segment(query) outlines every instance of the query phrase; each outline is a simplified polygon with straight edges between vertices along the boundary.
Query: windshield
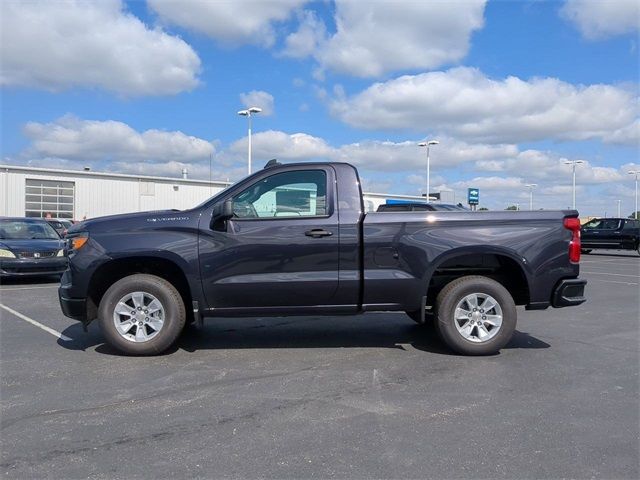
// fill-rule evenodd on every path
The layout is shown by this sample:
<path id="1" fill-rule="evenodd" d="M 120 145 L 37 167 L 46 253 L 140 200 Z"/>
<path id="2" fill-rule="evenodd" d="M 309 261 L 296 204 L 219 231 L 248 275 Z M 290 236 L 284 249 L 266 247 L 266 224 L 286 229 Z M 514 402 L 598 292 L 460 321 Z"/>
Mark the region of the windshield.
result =
<path id="1" fill-rule="evenodd" d="M 614 219 L 608 218 L 610 219 L 594 219 L 584 224 L 582 228 L 587 230 L 590 229 L 615 230 L 619 228 L 620 224 L 620 219 Z"/>
<path id="2" fill-rule="evenodd" d="M 60 237 L 54 228 L 44 221 L 40 222 L 13 220 L 2 220 L 0 223 L 0 239 L 11 240 L 47 239 L 58 240 Z"/>

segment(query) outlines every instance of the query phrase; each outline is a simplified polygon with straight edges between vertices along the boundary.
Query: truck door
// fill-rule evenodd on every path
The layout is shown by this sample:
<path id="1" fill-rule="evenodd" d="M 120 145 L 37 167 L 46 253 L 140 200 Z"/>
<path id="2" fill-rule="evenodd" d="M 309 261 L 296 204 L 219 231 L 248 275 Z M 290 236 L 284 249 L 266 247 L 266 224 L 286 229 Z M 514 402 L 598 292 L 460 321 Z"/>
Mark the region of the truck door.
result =
<path id="1" fill-rule="evenodd" d="M 623 221 L 622 234 L 623 249 L 637 249 L 637 241 L 639 233 L 640 233 L 638 227 L 639 222 L 635 220 L 628 219 Z"/>
<path id="2" fill-rule="evenodd" d="M 623 232 L 624 220 L 611 218 L 603 220 L 603 230 L 601 236 L 604 240 L 606 244 L 610 245 L 614 248 L 623 248 Z"/>
<path id="3" fill-rule="evenodd" d="M 210 309 L 232 313 L 249 309 L 300 307 L 330 305 L 338 288 L 339 268 L 339 224 L 335 188 L 335 172 L 330 166 L 310 165 L 271 173 L 267 169 L 245 188 L 231 194 L 234 205 L 234 216 L 222 225 L 210 225 L 211 215 L 203 215 L 200 225 L 199 258 L 203 289 Z"/>

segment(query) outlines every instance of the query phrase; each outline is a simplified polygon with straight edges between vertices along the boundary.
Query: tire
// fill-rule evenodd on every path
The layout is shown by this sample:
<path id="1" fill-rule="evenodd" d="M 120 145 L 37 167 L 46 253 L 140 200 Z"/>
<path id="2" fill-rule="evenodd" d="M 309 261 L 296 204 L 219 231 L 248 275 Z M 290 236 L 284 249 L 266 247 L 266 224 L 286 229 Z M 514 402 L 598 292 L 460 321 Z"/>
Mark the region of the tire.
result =
<path id="1" fill-rule="evenodd" d="M 184 303 L 179 293 L 171 283 L 157 276 L 145 274 L 135 274 L 123 278 L 113 284 L 103 296 L 98 309 L 99 324 L 108 344 L 125 354 L 134 355 L 155 355 L 166 351 L 176 340 L 183 329 L 186 319 L 186 313 Z"/>
<path id="2" fill-rule="evenodd" d="M 452 350 L 465 355 L 488 355 L 495 354 L 510 341 L 515 330 L 517 319 L 517 314 L 514 300 L 508 291 L 498 282 L 483 276 L 465 276 L 452 281 L 443 288 L 438 295 L 436 301 L 437 318 L 436 327 L 442 339 Z M 490 298 L 489 307 L 486 311 L 482 308 Z M 458 318 L 456 321 L 456 312 L 459 308 Z"/>

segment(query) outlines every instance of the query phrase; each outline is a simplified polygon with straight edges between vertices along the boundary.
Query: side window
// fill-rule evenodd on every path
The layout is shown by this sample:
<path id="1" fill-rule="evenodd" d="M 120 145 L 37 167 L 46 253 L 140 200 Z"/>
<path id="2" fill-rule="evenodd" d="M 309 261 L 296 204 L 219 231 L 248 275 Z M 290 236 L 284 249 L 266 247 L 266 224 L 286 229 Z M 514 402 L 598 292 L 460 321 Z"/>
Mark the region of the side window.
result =
<path id="1" fill-rule="evenodd" d="M 249 187 L 233 197 L 235 216 L 241 219 L 324 216 L 328 213 L 326 196 L 327 186 L 326 174 L 324 170 L 301 170 L 276 174 L 256 182 Z"/>
<path id="2" fill-rule="evenodd" d="M 640 225 L 640 221 L 632 220 L 625 220 L 624 230 L 634 229 L 637 229 Z"/>

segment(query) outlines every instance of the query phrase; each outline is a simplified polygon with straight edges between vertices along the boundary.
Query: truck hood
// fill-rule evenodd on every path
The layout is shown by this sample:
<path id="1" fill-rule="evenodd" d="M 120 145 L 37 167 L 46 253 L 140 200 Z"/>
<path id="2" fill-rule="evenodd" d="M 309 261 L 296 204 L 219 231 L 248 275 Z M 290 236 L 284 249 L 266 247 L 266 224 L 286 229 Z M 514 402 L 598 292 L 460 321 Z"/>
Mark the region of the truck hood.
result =
<path id="1" fill-rule="evenodd" d="M 69 229 L 68 234 L 85 231 L 109 231 L 151 229 L 155 229 L 162 225 L 175 225 L 181 223 L 188 222 L 200 213 L 192 210 L 162 210 L 158 211 L 139 212 L 107 216 L 86 220 L 74 225 Z"/>

